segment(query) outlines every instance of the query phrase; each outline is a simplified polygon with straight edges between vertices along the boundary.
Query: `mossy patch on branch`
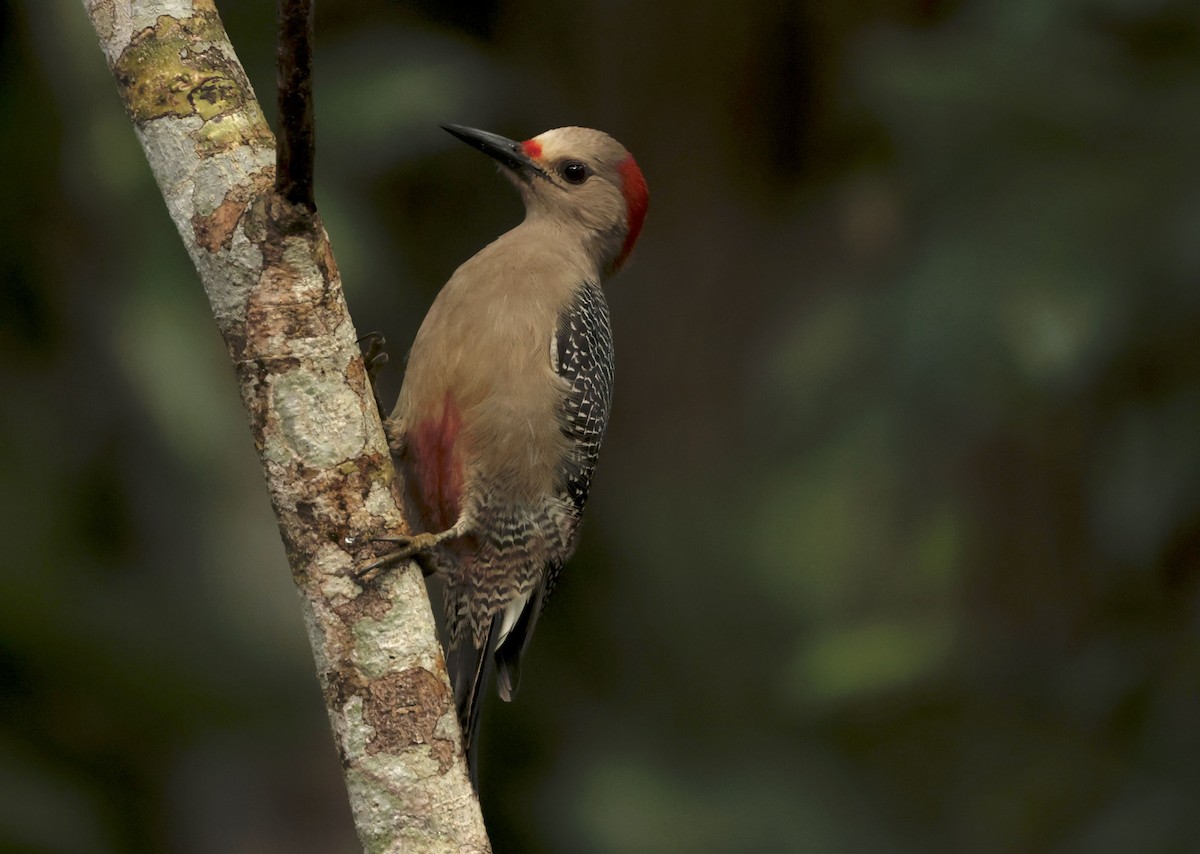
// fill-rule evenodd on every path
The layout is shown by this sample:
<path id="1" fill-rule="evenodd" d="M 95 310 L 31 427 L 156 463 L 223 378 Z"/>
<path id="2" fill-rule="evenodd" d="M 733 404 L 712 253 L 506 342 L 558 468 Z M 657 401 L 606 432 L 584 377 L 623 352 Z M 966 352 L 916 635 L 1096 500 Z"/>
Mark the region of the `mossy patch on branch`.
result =
<path id="1" fill-rule="evenodd" d="M 272 136 L 241 67 L 215 44 L 227 39 L 217 12 L 199 11 L 187 18 L 160 16 L 153 25 L 137 33 L 114 64 L 114 74 L 131 118 L 139 123 L 165 117 L 200 116 L 204 121 L 197 145 L 201 152 L 210 154 L 237 144 L 274 144 Z"/>

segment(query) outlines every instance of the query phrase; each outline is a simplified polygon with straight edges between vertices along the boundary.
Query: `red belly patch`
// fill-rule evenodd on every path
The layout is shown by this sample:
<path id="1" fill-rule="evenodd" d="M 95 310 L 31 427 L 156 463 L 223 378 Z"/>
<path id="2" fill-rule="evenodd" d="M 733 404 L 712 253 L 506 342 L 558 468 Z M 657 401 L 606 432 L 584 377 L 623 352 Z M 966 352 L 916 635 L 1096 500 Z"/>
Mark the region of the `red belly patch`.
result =
<path id="1" fill-rule="evenodd" d="M 411 463 L 416 482 L 415 492 L 421 505 L 422 514 L 429 530 L 435 532 L 444 530 L 454 525 L 459 516 L 463 476 L 462 450 L 458 441 L 462 423 L 461 413 L 451 392 L 447 392 L 444 397 L 441 415 L 418 422 L 411 436 Z"/>

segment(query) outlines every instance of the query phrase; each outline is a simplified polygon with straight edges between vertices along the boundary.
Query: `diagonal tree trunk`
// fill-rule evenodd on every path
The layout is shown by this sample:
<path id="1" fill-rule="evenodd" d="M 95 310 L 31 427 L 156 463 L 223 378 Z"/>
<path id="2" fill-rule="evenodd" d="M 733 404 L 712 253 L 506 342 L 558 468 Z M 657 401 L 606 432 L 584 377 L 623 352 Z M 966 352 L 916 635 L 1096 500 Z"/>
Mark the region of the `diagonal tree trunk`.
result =
<path id="1" fill-rule="evenodd" d="M 83 0 L 117 85 L 177 229 L 199 274 L 233 363 L 304 614 L 361 841 L 368 851 L 490 851 L 477 800 L 468 779 L 448 680 L 421 574 L 410 565 L 363 590 L 352 578 L 353 569 L 374 557 L 356 546 L 374 531 L 404 530 L 391 461 L 326 233 L 311 205 L 311 168 L 289 177 L 277 192 L 275 142 L 211 0 Z M 291 139 L 289 158 L 311 149 L 311 138 Z"/>

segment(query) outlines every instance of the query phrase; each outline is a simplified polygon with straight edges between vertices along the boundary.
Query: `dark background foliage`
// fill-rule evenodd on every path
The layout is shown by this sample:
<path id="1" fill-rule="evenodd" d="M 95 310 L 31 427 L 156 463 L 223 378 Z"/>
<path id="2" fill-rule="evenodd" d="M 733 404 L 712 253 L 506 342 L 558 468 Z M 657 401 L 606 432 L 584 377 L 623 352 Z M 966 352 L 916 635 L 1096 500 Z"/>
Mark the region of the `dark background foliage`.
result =
<path id="1" fill-rule="evenodd" d="M 753 0 L 736 3 L 509 0 L 320 3 L 317 46 L 318 194 L 359 331 L 385 331 L 396 357 L 383 384 L 396 393 L 403 353 L 434 293 L 457 264 L 520 217 L 516 196 L 485 161 L 436 128 L 449 120 L 524 138 L 562 123 L 603 127 L 635 151 L 652 187 L 651 213 L 634 264 L 609 287 L 618 345 L 617 403 L 579 554 L 539 629 L 518 702 L 485 710 L 482 801 L 499 852 L 1168 852 L 1196 850 L 1200 792 L 1200 24 L 1188 0 Z M 26 0 L 0 6 L 0 161 L 3 165 L 0 289 L 0 849 L 35 852 L 331 852 L 356 846 L 300 616 L 223 347 L 118 100 L 78 0 Z M 218 5 L 261 97 L 273 102 L 273 3 L 225 0 Z"/>

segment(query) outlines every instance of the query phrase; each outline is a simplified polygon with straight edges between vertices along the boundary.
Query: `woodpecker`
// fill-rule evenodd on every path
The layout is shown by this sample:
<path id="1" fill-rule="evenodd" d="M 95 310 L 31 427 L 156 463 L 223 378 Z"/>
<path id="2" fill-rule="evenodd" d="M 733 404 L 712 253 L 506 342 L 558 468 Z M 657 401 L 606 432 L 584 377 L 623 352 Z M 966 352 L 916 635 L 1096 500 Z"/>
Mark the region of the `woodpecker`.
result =
<path id="1" fill-rule="evenodd" d="M 444 124 L 443 129 L 495 160 L 521 193 L 525 219 L 460 266 L 438 294 L 413 342 L 400 395 L 385 427 L 403 482 L 415 534 L 399 539 L 399 556 L 413 556 L 444 581 L 447 657 L 473 781 L 477 783 L 475 744 L 481 695 L 494 662 L 498 695 L 510 702 L 518 686 L 520 661 L 564 563 L 572 554 L 609 415 L 613 387 L 614 357 L 608 307 L 600 284 L 624 265 L 639 237 L 648 204 L 647 184 L 635 160 L 621 144 L 601 131 L 579 127 L 556 128 L 522 142 L 473 128 Z"/>

